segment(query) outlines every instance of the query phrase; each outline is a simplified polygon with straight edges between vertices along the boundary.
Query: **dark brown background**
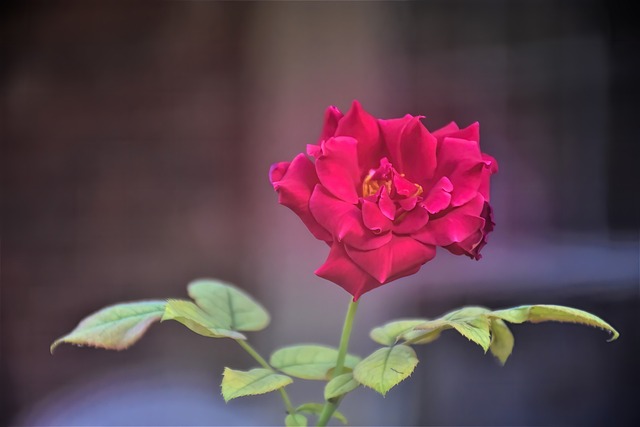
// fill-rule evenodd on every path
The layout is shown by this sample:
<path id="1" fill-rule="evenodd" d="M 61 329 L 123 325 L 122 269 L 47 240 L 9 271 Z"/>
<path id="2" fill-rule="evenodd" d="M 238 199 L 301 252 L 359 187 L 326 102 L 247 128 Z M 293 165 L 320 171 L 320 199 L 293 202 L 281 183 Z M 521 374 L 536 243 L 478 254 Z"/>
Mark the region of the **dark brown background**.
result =
<path id="1" fill-rule="evenodd" d="M 118 301 L 185 295 L 184 286 L 194 277 L 213 276 L 237 283 L 263 300 L 274 316 L 271 328 L 254 339 L 263 352 L 302 340 L 336 344 L 347 295 L 311 274 L 326 256 L 326 248 L 311 238 L 293 214 L 278 206 L 265 175 L 271 162 L 290 159 L 318 136 L 323 109 L 331 103 L 346 111 L 352 99 L 359 99 L 371 113 L 382 118 L 423 113 L 428 128 L 481 121 L 483 150 L 498 158 L 501 169 L 493 184 L 493 200 L 498 225 L 479 264 L 443 253 L 416 275 L 363 297 L 352 350 L 363 355 L 375 347 L 365 336 L 371 327 L 397 316 L 434 316 L 464 303 L 497 307 L 525 303 L 558 303 L 590 310 L 610 321 L 622 334 L 620 341 L 607 345 L 601 332 L 564 325 L 516 326 L 516 350 L 504 369 L 453 333 L 419 352 L 422 362 L 412 378 L 390 393 L 384 402 L 370 390 L 357 391 L 344 409 L 354 424 L 458 425 L 638 425 L 637 397 L 640 296 L 638 273 L 638 241 L 637 42 L 632 16 L 619 2 L 594 1 L 281 2 L 69 2 L 5 3 L 2 7 L 2 117 L 1 390 L 0 423 L 7 425 L 146 425 L 279 423 L 282 415 L 276 395 L 222 405 L 217 388 L 223 366 L 248 367 L 251 359 L 226 343 L 199 338 L 173 323 L 154 327 L 141 343 L 122 353 L 62 347 L 52 358 L 47 346 L 89 312 Z M 296 403 L 318 396 L 319 391 L 294 384 Z M 274 405 L 265 415 L 257 412 L 261 401 Z"/>

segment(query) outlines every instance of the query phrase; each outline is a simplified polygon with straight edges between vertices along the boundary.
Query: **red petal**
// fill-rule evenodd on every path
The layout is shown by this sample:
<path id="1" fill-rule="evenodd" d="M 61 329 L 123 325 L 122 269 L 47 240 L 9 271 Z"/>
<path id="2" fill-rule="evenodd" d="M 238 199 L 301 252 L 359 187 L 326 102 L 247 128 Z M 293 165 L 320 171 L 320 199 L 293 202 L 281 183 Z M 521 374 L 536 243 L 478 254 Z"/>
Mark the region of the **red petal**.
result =
<path id="1" fill-rule="evenodd" d="M 363 250 L 368 250 L 377 248 L 387 243 L 391 238 L 391 233 L 376 234 L 365 227 L 362 218 L 362 212 L 355 206 L 335 198 L 325 189 L 321 185 L 317 185 L 312 193 L 309 204 L 311 212 L 315 219 L 333 235 L 335 239 L 344 243 Z"/>
<path id="2" fill-rule="evenodd" d="M 453 190 L 453 186 L 450 180 L 446 177 L 442 177 L 431 189 L 425 200 L 425 204 L 430 214 L 435 214 L 445 209 L 449 206 L 451 199 L 451 191 Z"/>
<path id="3" fill-rule="evenodd" d="M 485 226 L 485 221 L 481 216 L 483 210 L 484 200 L 481 195 L 478 195 L 465 205 L 445 211 L 442 215 L 431 218 L 424 228 L 411 236 L 415 239 L 426 244 L 431 244 L 439 246 L 446 246 L 456 242 L 461 242 Z"/>
<path id="4" fill-rule="evenodd" d="M 385 119 L 378 119 L 378 122 L 381 134 L 391 162 L 396 169 L 403 172 L 403 159 L 401 147 L 401 143 L 402 135 L 406 126 L 415 118 L 408 114 L 402 118 L 383 120 Z"/>
<path id="5" fill-rule="evenodd" d="M 297 214 L 310 231 L 317 239 L 329 242 L 333 240 L 330 233 L 317 222 L 310 212 L 309 205 L 310 198 L 314 187 L 319 182 L 312 162 L 302 154 L 295 157 L 291 163 L 285 162 L 278 163 L 273 165 L 270 170 L 269 177 L 272 184 L 279 196 L 279 203 L 289 208 Z"/>
<path id="6" fill-rule="evenodd" d="M 324 121 L 322 130 L 321 135 L 318 141 L 318 145 L 323 141 L 335 136 L 337 127 L 339 122 L 344 116 L 337 107 L 333 106 L 329 106 L 326 110 L 324 116 Z"/>
<path id="7" fill-rule="evenodd" d="M 306 153 L 310 156 L 314 158 L 315 158 L 319 157 L 322 153 L 322 151 L 319 145 L 307 144 L 306 149 Z"/>
<path id="8" fill-rule="evenodd" d="M 315 271 L 316 275 L 333 282 L 339 285 L 349 293 L 354 296 L 355 301 L 363 294 L 383 284 L 379 282 L 356 265 L 348 256 L 342 244 L 334 242 L 329 253 L 328 257 L 323 265 Z"/>
<path id="9" fill-rule="evenodd" d="M 377 203 L 365 199 L 362 202 L 362 218 L 366 227 L 377 234 L 388 231 L 390 230 L 393 224 L 387 217 L 383 215 Z"/>
<path id="10" fill-rule="evenodd" d="M 351 259 L 361 268 L 380 282 L 383 283 L 393 278 L 401 277 L 405 271 L 414 271 L 418 267 L 430 260 L 435 256 L 435 247 L 430 245 L 426 245 L 419 242 L 410 237 L 402 236 L 394 236 L 388 244 L 374 250 L 364 251 L 359 250 L 346 246 L 346 250 Z"/>
<path id="11" fill-rule="evenodd" d="M 439 129 L 431 133 L 434 136 L 439 140 L 440 140 L 454 132 L 459 130 L 459 128 L 455 122 L 450 122 L 450 123 Z"/>
<path id="12" fill-rule="evenodd" d="M 466 255 L 473 259 L 479 260 L 483 257 L 480 253 L 481 249 L 487 244 L 487 236 L 493 229 L 495 225 L 493 221 L 492 209 L 489 203 L 485 202 L 481 216 L 485 220 L 485 224 L 483 228 L 466 239 L 464 241 L 447 246 L 444 248 L 457 255 Z"/>
<path id="13" fill-rule="evenodd" d="M 423 228 L 429 222 L 429 214 L 423 203 L 417 205 L 414 209 L 405 213 L 403 217 L 395 224 L 392 230 L 394 234 L 412 234 Z"/>
<path id="14" fill-rule="evenodd" d="M 395 219 L 396 209 L 395 202 L 391 199 L 386 187 L 381 187 L 380 196 L 378 203 L 380 210 L 383 214 L 385 216 L 389 219 L 393 221 Z"/>
<path id="15" fill-rule="evenodd" d="M 484 164 L 479 147 L 477 142 L 460 139 L 446 137 L 439 146 L 437 155 L 438 159 L 438 165 L 435 175 L 435 177 L 447 176 L 453 185 L 453 189 L 451 193 L 451 206 L 459 206 L 471 200 L 477 194 L 482 178 Z"/>
<path id="16" fill-rule="evenodd" d="M 393 186 L 397 194 L 401 195 L 406 197 L 416 193 L 416 187 L 413 183 L 402 176 L 398 174 L 394 174 L 393 179 Z"/>
<path id="17" fill-rule="evenodd" d="M 414 116 L 408 115 L 401 119 L 378 120 L 385 144 L 389 153 L 391 162 L 398 171 L 406 175 L 409 181 L 421 184 L 432 177 L 436 166 L 436 150 L 437 140 L 420 122 L 421 116 Z"/>
<path id="18" fill-rule="evenodd" d="M 375 118 L 361 108 L 359 101 L 353 101 L 352 107 L 343 118 L 339 121 L 335 136 L 350 136 L 354 138 L 358 141 L 358 162 L 361 169 L 361 176 L 365 175 L 369 170 L 378 166 L 380 158 L 383 157 L 383 148 L 380 139 L 378 124 Z"/>
<path id="19" fill-rule="evenodd" d="M 475 122 L 467 127 L 466 128 L 451 132 L 451 133 L 445 136 L 449 137 L 463 139 L 471 141 L 479 142 L 480 138 L 479 131 L 479 123 Z"/>
<path id="20" fill-rule="evenodd" d="M 429 214 L 423 203 L 416 206 L 413 210 L 406 212 L 400 221 L 396 224 L 394 226 L 392 230 L 394 234 L 412 234 L 423 228 L 429 222 Z"/>
<path id="21" fill-rule="evenodd" d="M 397 201 L 402 209 L 408 212 L 409 211 L 413 210 L 416 205 L 418 201 L 418 197 L 412 197 L 405 199 L 401 199 Z"/>
<path id="22" fill-rule="evenodd" d="M 486 201 L 490 201 L 490 178 L 492 174 L 497 173 L 498 169 L 498 164 L 496 160 L 492 157 L 486 154 L 482 153 L 482 157 L 485 164 L 485 168 L 483 170 L 481 183 L 478 190 L 480 194 L 484 197 Z"/>
<path id="23" fill-rule="evenodd" d="M 317 159 L 315 165 L 318 177 L 322 185 L 334 195 L 344 201 L 356 205 L 358 202 L 358 194 L 357 189 L 360 184 L 360 174 L 358 166 L 358 161 L 357 144 L 356 140 L 350 137 L 332 137 L 325 141 L 321 145 L 322 153 Z"/>

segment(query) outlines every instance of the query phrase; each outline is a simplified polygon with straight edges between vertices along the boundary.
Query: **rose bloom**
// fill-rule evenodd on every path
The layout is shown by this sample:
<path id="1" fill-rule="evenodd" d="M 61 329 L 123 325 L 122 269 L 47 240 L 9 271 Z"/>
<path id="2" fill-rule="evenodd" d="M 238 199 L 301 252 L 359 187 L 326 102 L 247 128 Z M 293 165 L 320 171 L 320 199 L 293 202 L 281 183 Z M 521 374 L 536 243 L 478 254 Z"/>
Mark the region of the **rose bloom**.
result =
<path id="1" fill-rule="evenodd" d="M 489 198 L 489 177 L 498 170 L 497 162 L 491 156 L 481 153 L 479 145 L 479 124 L 475 123 L 463 129 L 452 123 L 434 132 L 429 132 L 419 120 L 424 116 L 410 116 L 386 120 L 374 118 L 355 101 L 345 116 L 333 105 L 326 110 L 322 132 L 317 144 L 307 146 L 307 155 L 301 153 L 290 162 L 275 163 L 270 170 L 270 180 L 279 197 L 279 202 L 294 211 L 316 238 L 326 242 L 331 248 L 328 257 L 316 274 L 341 286 L 357 300 L 362 294 L 399 278 L 416 273 L 424 263 L 435 257 L 437 245 L 455 254 L 480 259 L 480 251 L 494 226 Z"/>

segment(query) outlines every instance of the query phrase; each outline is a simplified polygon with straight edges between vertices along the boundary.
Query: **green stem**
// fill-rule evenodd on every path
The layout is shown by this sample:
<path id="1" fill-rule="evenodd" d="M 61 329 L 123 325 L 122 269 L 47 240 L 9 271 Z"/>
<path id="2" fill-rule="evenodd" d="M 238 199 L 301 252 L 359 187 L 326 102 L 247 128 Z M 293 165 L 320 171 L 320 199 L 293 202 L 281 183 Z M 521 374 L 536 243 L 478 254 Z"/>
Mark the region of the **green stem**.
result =
<path id="1" fill-rule="evenodd" d="M 354 318 L 358 307 L 358 302 L 352 300 L 349 305 L 343 326 L 335 369 L 334 369 L 332 377 L 336 377 L 342 374 L 347 353 L 350 336 L 352 330 Z M 338 399 L 326 401 L 317 423 L 318 427 L 326 426 L 331 417 L 336 410 L 340 403 L 341 398 Z"/>
<path id="2" fill-rule="evenodd" d="M 244 340 L 236 340 L 236 342 L 256 360 L 260 365 L 266 369 L 273 371 L 274 370 L 268 363 L 249 343 Z M 288 395 L 284 388 L 279 388 L 278 390 L 280 393 L 286 408 L 287 412 L 290 414 L 295 414 L 296 412 Z"/>

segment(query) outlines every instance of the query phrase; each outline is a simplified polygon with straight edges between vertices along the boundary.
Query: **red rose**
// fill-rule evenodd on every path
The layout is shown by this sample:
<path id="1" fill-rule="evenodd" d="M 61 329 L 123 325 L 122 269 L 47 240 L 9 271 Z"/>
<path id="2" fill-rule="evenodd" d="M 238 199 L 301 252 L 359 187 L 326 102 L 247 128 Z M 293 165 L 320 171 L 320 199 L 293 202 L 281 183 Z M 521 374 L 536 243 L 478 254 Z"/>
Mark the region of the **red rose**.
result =
<path id="1" fill-rule="evenodd" d="M 422 265 L 435 256 L 437 245 L 453 253 L 479 259 L 479 251 L 486 243 L 486 236 L 494 227 L 489 199 L 489 177 L 497 171 L 497 162 L 491 156 L 481 153 L 479 146 L 479 126 L 477 122 L 462 130 L 454 122 L 430 134 L 420 121 L 421 115 L 388 120 L 376 119 L 365 111 L 356 100 L 345 116 L 334 106 L 326 110 L 322 134 L 317 144 L 306 146 L 309 157 L 301 153 L 291 161 L 274 164 L 270 170 L 270 181 L 279 195 L 279 202 L 294 211 L 317 239 L 325 241 L 331 248 L 328 258 L 315 274 L 341 286 L 357 300 L 364 293 L 399 278 L 416 273 Z"/>

